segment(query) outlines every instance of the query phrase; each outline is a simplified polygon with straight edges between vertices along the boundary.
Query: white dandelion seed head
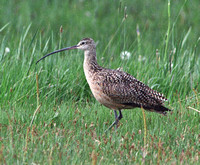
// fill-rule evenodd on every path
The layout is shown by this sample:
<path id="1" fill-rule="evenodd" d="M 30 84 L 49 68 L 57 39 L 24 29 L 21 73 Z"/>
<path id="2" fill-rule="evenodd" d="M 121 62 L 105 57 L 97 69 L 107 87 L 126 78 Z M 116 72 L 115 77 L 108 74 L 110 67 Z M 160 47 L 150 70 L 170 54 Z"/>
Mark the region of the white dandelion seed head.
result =
<path id="1" fill-rule="evenodd" d="M 85 12 L 85 16 L 90 17 L 91 17 L 92 13 L 91 15 L 91 12 L 87 11 Z"/>
<path id="2" fill-rule="evenodd" d="M 122 51 L 120 54 L 121 59 L 123 60 L 127 60 L 131 57 L 131 53 L 127 51 Z"/>
<path id="3" fill-rule="evenodd" d="M 5 49 L 5 53 L 9 53 L 10 51 L 10 50 L 7 46 Z"/>
<path id="4" fill-rule="evenodd" d="M 138 61 L 142 62 L 140 61 L 145 61 L 146 59 L 146 58 L 140 55 L 139 54 Z"/>

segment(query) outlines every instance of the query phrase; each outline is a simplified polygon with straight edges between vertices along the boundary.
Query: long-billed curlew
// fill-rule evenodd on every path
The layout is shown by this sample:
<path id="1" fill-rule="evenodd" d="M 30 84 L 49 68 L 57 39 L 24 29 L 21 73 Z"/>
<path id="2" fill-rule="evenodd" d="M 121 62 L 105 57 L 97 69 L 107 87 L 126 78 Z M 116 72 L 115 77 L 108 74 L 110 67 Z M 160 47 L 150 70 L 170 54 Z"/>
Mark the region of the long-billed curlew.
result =
<path id="1" fill-rule="evenodd" d="M 98 65 L 96 57 L 96 46 L 94 41 L 90 38 L 83 38 L 78 44 L 74 46 L 61 49 L 48 54 L 37 61 L 37 64 L 41 60 L 52 54 L 67 50 L 74 49 L 79 49 L 84 50 L 84 62 L 83 66 L 85 75 L 90 88 L 96 100 L 105 106 L 113 110 L 115 115 L 115 120 L 109 128 L 109 129 L 116 125 L 116 128 L 119 120 L 123 117 L 121 111 L 123 109 L 132 109 L 137 107 L 142 108 L 146 110 L 157 112 L 161 114 L 166 115 L 166 111 L 171 111 L 170 109 L 166 108 L 163 104 L 167 99 L 160 93 L 152 89 L 146 85 L 139 81 L 131 75 L 125 72 L 119 70 L 115 70 L 104 68 Z M 119 112 L 119 116 L 117 116 L 117 109 Z"/>

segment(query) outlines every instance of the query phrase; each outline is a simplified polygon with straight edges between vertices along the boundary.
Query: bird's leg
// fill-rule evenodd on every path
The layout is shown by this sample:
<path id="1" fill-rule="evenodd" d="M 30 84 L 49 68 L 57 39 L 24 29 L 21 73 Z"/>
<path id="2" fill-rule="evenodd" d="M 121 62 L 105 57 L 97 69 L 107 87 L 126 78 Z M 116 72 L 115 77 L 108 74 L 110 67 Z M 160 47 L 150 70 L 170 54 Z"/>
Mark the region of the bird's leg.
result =
<path id="1" fill-rule="evenodd" d="M 118 121 L 122 119 L 123 116 L 122 115 L 121 110 L 119 110 L 119 116 L 117 116 L 117 112 L 118 111 L 114 110 L 115 118 L 115 120 L 109 127 L 106 131 L 110 130 L 114 125 L 116 125 L 116 129 L 117 129 Z"/>
<path id="2" fill-rule="evenodd" d="M 115 110 L 114 109 L 115 118 L 115 122 L 114 122 L 117 130 L 118 121 L 119 121 L 117 114 L 117 111 Z"/>
<path id="3" fill-rule="evenodd" d="M 123 117 L 121 110 L 119 110 L 119 113 L 118 120 L 121 120 Z"/>

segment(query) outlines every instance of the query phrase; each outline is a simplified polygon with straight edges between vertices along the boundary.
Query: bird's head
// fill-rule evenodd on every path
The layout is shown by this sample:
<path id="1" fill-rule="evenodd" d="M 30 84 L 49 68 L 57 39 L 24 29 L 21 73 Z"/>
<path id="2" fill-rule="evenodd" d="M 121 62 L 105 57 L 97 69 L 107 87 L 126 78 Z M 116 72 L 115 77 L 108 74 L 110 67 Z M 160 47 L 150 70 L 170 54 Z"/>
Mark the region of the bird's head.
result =
<path id="1" fill-rule="evenodd" d="M 86 50 L 90 50 L 95 49 L 96 46 L 94 40 L 90 38 L 85 38 L 81 40 L 77 45 L 77 49 Z"/>
<path id="2" fill-rule="evenodd" d="M 85 51 L 88 50 L 94 50 L 96 47 L 94 40 L 90 38 L 85 38 L 81 40 L 77 45 L 65 48 L 58 50 L 55 51 L 48 54 L 44 56 L 36 62 L 36 64 L 43 59 L 53 54 L 64 51 L 72 49 L 80 49 Z"/>

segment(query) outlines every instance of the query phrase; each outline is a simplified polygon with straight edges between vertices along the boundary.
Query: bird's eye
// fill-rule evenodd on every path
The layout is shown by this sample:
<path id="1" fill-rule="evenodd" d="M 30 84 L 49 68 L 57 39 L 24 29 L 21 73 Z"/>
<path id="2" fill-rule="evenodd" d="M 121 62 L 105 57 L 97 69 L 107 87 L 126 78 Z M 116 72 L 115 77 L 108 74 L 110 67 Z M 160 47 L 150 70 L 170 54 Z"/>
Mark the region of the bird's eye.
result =
<path id="1" fill-rule="evenodd" d="M 86 42 L 82 42 L 81 45 L 84 45 L 85 43 Z"/>

